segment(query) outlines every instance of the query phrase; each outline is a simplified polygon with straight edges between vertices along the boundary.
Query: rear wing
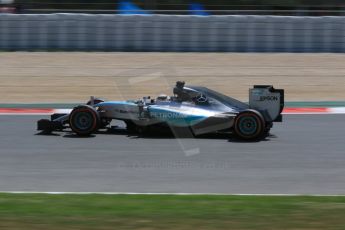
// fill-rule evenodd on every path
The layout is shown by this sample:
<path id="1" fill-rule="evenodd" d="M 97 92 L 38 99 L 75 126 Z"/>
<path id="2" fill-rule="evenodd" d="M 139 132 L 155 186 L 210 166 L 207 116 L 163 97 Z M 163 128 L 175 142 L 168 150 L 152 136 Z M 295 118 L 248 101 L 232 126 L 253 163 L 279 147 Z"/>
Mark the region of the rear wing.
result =
<path id="1" fill-rule="evenodd" d="M 282 122 L 282 116 L 281 114 L 283 110 L 284 106 L 284 89 L 276 89 L 271 85 L 254 85 L 254 87 L 249 90 L 249 104 L 250 108 L 260 111 L 264 117 L 267 122 Z"/>

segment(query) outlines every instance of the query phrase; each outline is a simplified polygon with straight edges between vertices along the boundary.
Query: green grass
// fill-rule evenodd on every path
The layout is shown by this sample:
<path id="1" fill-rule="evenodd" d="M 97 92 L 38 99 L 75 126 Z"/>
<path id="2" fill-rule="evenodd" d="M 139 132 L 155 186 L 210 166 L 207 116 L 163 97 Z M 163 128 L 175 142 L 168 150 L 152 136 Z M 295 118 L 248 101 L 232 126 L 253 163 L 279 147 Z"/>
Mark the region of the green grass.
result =
<path id="1" fill-rule="evenodd" d="M 70 230 L 89 229 L 140 229 L 144 230 L 159 229 L 172 229 L 176 230 L 193 229 L 199 230 L 222 229 L 329 229 L 345 229 L 345 197 L 319 197 L 297 196 L 290 197 L 268 196 L 219 196 L 197 195 L 184 196 L 164 195 L 53 195 L 31 194 L 0 194 L 0 230 L 7 230 L 34 230 L 66 229 Z"/>

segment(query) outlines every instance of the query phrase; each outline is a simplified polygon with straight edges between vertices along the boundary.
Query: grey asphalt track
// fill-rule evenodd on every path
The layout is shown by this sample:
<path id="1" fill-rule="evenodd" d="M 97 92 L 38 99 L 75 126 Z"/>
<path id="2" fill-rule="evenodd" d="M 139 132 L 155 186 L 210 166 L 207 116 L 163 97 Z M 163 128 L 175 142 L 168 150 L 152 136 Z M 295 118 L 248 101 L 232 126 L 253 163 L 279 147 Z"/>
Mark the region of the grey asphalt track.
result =
<path id="1" fill-rule="evenodd" d="M 114 192 L 148 192 L 221 193 L 304 194 L 345 194 L 345 115 L 286 115 L 284 123 L 276 124 L 272 131 L 272 136 L 261 142 L 248 143 L 238 142 L 223 136 L 211 136 L 194 139 L 187 138 L 175 139 L 168 136 L 162 136 L 142 138 L 127 135 L 123 132 L 100 134 L 87 138 L 80 138 L 68 133 L 57 133 L 49 136 L 39 135 L 35 132 L 36 121 L 45 116 L 0 116 L 0 191 L 7 191 Z"/>

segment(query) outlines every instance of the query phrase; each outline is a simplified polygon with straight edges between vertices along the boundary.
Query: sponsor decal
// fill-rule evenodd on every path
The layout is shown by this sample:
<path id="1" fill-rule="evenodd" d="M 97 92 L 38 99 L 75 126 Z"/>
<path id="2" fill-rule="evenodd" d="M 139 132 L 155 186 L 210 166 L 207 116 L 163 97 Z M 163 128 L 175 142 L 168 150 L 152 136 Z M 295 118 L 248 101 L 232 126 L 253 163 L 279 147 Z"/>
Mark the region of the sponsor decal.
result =
<path id="1" fill-rule="evenodd" d="M 139 112 L 137 111 L 127 110 L 117 109 L 112 110 L 118 113 L 123 113 L 124 114 L 129 113 L 136 114 Z"/>
<path id="2" fill-rule="evenodd" d="M 152 117 L 163 119 L 183 119 L 187 117 L 187 115 L 179 113 L 173 112 L 152 112 L 150 113 Z"/>
<path id="3" fill-rule="evenodd" d="M 278 101 L 279 100 L 278 96 L 260 96 L 259 101 Z"/>

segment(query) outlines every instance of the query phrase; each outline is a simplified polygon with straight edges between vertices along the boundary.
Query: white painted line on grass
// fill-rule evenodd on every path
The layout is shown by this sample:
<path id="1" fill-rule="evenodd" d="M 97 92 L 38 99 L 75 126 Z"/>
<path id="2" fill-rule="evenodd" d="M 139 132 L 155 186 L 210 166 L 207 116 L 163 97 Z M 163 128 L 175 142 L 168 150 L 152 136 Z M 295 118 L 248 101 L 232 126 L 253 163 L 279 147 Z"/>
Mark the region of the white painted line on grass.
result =
<path id="1" fill-rule="evenodd" d="M 240 193 L 185 193 L 155 193 L 149 192 L 145 193 L 135 192 L 53 192 L 33 191 L 0 191 L 0 194 L 40 194 L 61 195 L 176 195 L 180 196 L 197 195 L 201 195 L 222 196 L 317 196 L 321 197 L 334 196 L 345 196 L 345 194 L 281 194 L 277 193 L 271 194 Z"/>

